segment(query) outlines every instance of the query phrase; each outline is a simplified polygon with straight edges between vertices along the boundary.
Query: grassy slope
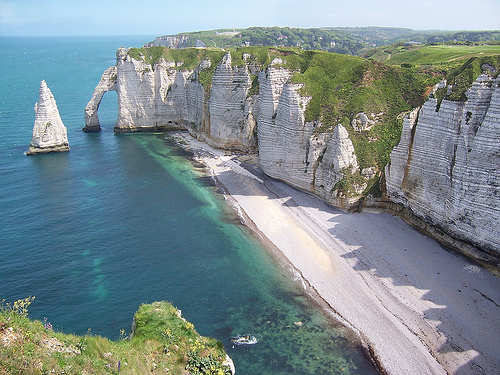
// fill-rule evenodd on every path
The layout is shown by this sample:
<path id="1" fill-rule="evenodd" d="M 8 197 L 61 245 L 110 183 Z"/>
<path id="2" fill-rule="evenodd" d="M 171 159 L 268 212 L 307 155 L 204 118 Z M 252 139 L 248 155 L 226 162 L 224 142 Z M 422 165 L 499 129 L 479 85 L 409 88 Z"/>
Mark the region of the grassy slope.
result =
<path id="1" fill-rule="evenodd" d="M 373 59 L 379 62 L 384 62 L 390 65 L 399 65 L 404 63 L 416 65 L 432 65 L 451 64 L 458 65 L 475 56 L 484 56 L 500 54 L 500 45 L 462 45 L 458 44 L 448 45 L 444 44 L 438 45 L 422 45 L 410 46 L 399 44 L 390 46 L 382 47 L 364 55 L 365 57 Z"/>
<path id="2" fill-rule="evenodd" d="M 397 119 L 399 114 L 423 103 L 428 86 L 437 82 L 439 78 L 431 73 L 414 68 L 410 69 L 389 66 L 360 58 L 320 52 L 307 52 L 302 55 L 305 62 L 300 73 L 295 73 L 294 80 L 305 84 L 304 93 L 313 97 L 306 111 L 306 119 L 310 121 L 319 119 L 322 125 L 315 130 L 321 132 L 331 130 L 340 123 L 346 127 L 355 146 L 357 157 L 361 168 L 372 167 L 382 170 L 388 160 L 390 151 L 399 140 L 401 129 L 401 121 Z M 380 114 L 378 124 L 370 130 L 358 132 L 350 125 L 353 119 L 360 111 L 369 114 Z"/>
<path id="3" fill-rule="evenodd" d="M 200 336 L 194 329 L 193 325 L 178 316 L 177 309 L 167 302 L 156 302 L 148 305 L 141 305 L 134 317 L 136 328 L 132 338 L 119 340 L 114 342 L 102 337 L 93 335 L 77 336 L 54 331 L 38 321 L 32 321 L 26 317 L 28 310 L 13 309 L 4 305 L 0 311 L 0 374 L 42 374 L 54 372 L 60 374 L 143 374 L 150 373 L 154 370 L 154 374 L 206 374 L 222 375 L 230 373 L 228 367 L 221 365 L 226 356 L 221 341 Z"/>
<path id="4" fill-rule="evenodd" d="M 480 56 L 472 57 L 464 63 L 459 65 L 455 68 L 448 71 L 446 75 L 447 84 L 451 86 L 451 92 L 448 94 L 448 88 L 441 89 L 436 92 L 439 102 L 444 98 L 454 101 L 463 101 L 467 99 L 466 95 L 466 91 L 479 76 L 481 74 L 486 70 L 491 76 L 498 76 L 500 71 L 500 55 L 478 55 Z"/>

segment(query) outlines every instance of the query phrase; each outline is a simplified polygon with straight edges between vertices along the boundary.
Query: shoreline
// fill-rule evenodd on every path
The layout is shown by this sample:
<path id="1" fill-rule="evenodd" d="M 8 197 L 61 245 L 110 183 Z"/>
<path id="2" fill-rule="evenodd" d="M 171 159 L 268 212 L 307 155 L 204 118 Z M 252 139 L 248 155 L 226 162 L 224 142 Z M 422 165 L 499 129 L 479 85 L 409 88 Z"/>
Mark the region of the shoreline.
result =
<path id="1" fill-rule="evenodd" d="M 370 343 L 366 342 L 361 333 L 347 321 L 343 319 L 327 301 L 318 292 L 303 275 L 301 271 L 291 263 L 283 251 L 279 248 L 259 229 L 248 215 L 241 208 L 238 203 L 229 193 L 221 183 L 213 176 L 218 187 L 223 189 L 223 194 L 225 199 L 232 209 L 236 209 L 240 224 L 248 228 L 258 241 L 266 248 L 268 253 L 278 261 L 281 265 L 285 267 L 290 274 L 295 276 L 294 282 L 300 283 L 305 294 L 315 306 L 318 309 L 326 316 L 335 327 L 341 327 L 345 329 L 344 334 L 354 345 L 358 345 L 362 347 L 366 358 L 370 361 L 377 371 L 379 373 L 383 375 L 387 374 L 382 367 L 378 359 L 374 356 Z M 195 157 L 198 161 L 201 159 Z"/>
<path id="2" fill-rule="evenodd" d="M 222 185 L 226 195 L 240 212 L 243 223 L 258 235 L 266 246 L 301 276 L 307 286 L 306 291 L 337 320 L 357 335 L 376 368 L 383 374 L 441 374 L 452 373 L 469 374 L 494 373 L 500 364 L 500 329 L 497 323 L 500 319 L 500 279 L 487 270 L 460 256 L 448 252 L 435 241 L 423 235 L 402 220 L 388 214 L 368 212 L 353 214 L 344 213 L 328 205 L 319 199 L 264 175 L 249 155 L 237 154 L 215 149 L 185 133 L 173 133 L 174 139 L 183 139 L 181 146 L 193 152 L 195 159 L 207 166 L 218 183 Z"/>

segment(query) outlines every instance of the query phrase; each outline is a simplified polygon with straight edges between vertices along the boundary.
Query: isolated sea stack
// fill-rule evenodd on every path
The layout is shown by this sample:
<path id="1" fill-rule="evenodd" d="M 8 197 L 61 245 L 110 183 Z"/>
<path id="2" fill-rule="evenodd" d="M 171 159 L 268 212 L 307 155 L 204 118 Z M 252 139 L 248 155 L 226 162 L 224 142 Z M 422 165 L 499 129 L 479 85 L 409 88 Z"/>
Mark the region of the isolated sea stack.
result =
<path id="1" fill-rule="evenodd" d="M 53 95 L 43 79 L 40 84 L 39 97 L 39 101 L 35 105 L 34 110 L 36 115 L 31 143 L 30 147 L 26 154 L 29 155 L 52 152 L 69 151 L 69 147 L 67 135 L 67 130 L 62 121 Z"/>

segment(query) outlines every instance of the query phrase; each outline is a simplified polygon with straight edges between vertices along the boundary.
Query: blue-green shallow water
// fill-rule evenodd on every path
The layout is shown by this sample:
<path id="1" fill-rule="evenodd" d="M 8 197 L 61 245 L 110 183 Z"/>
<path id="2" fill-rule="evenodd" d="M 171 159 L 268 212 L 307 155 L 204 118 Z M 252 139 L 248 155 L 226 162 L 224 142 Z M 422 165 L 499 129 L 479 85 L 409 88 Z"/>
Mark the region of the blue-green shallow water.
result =
<path id="1" fill-rule="evenodd" d="M 112 130 L 116 114 L 116 93 L 106 93 L 99 112 L 103 131 L 98 134 L 83 134 L 83 110 L 104 70 L 115 63 L 114 54 L 119 46 L 139 46 L 153 38 L 144 37 L 102 38 L 0 38 L 0 297 L 10 301 L 32 295 L 37 296 L 30 308 L 30 317 L 41 320 L 46 316 L 56 329 L 84 335 L 90 327 L 92 333 L 117 339 L 121 329 L 129 330 L 134 312 L 141 303 L 167 299 L 178 306 L 201 334 L 220 338 L 236 365 L 238 374 L 374 374 L 375 370 L 365 358 L 359 346 L 347 339 L 345 330 L 331 324 L 304 294 L 289 272 L 269 255 L 244 227 L 240 225 L 212 184 L 189 160 L 184 152 L 160 134 L 113 135 Z M 34 119 L 33 106 L 37 100 L 40 80 L 45 78 L 56 99 L 63 121 L 68 129 L 71 152 L 28 157 L 23 154 L 29 146 Z M 250 347 L 231 347 L 229 340 L 232 334 L 255 333 L 260 343 Z"/>

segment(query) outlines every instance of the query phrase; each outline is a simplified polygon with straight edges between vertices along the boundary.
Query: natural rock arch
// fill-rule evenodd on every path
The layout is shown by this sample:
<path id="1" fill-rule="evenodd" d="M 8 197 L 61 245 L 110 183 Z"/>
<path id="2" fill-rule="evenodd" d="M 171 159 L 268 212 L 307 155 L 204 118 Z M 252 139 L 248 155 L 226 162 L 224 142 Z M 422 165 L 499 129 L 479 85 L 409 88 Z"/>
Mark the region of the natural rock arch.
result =
<path id="1" fill-rule="evenodd" d="M 84 114 L 85 118 L 85 127 L 81 130 L 88 132 L 95 132 L 101 130 L 100 124 L 98 116 L 98 109 L 104 94 L 109 91 L 117 91 L 117 66 L 114 66 L 107 69 L 103 74 L 99 83 L 96 87 L 94 91 L 91 99 L 88 103 L 85 108 Z"/>

